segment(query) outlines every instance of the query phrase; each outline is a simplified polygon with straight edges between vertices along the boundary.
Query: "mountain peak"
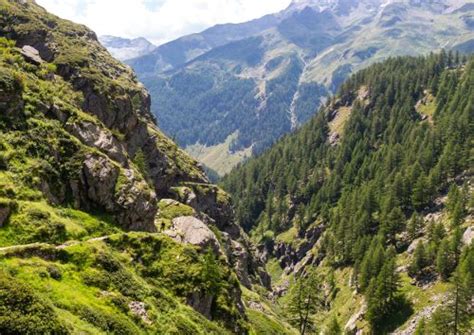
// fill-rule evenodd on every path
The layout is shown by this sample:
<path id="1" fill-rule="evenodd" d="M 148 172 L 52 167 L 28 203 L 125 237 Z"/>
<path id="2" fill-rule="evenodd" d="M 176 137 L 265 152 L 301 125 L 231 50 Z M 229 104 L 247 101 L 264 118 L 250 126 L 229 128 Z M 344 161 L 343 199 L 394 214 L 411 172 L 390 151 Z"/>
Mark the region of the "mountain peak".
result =
<path id="1" fill-rule="evenodd" d="M 99 37 L 100 42 L 106 47 L 113 56 L 122 61 L 134 58 L 147 54 L 157 47 L 154 45 L 144 37 L 140 37 L 132 39 L 130 39 L 108 35 L 104 35 Z"/>
<path id="2" fill-rule="evenodd" d="M 302 10 L 306 8 L 311 8 L 320 12 L 327 10 L 333 10 L 342 14 L 350 13 L 351 9 L 359 7 L 360 5 L 371 8 L 375 7 L 377 8 L 383 5 L 393 1 L 394 0 L 293 0 L 289 6 L 287 10 L 290 11 L 298 11 Z"/>

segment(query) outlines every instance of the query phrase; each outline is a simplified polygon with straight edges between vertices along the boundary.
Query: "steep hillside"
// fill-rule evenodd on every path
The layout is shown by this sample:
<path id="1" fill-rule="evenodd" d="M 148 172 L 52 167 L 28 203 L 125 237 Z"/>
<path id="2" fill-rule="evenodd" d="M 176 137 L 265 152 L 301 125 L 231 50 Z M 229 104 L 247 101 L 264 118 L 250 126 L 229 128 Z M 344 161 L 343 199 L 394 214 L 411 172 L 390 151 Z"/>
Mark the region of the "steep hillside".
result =
<path id="1" fill-rule="evenodd" d="M 152 52 L 156 47 L 151 42 L 144 38 L 139 38 L 129 39 L 106 35 L 99 37 L 99 40 L 108 50 L 114 57 L 122 61 L 124 61 L 135 58 L 143 56 Z"/>
<path id="2" fill-rule="evenodd" d="M 199 165 L 159 131 L 150 112 L 150 96 L 128 67 L 112 58 L 90 29 L 52 16 L 32 1 L 0 0 L 0 334 L 63 334 L 70 333 L 93 334 L 111 333 L 130 334 L 243 334 L 253 331 L 253 319 L 247 313 L 249 292 L 242 296 L 242 290 L 270 286 L 268 276 L 257 259 L 246 236 L 234 220 L 230 200 L 226 193 L 208 181 Z M 269 324 L 292 332 L 290 327 L 255 310 L 256 315 Z"/>
<path id="3" fill-rule="evenodd" d="M 250 153 L 258 153 L 272 144 L 275 140 L 306 122 L 317 110 L 320 103 L 352 73 L 390 56 L 426 54 L 435 50 L 456 48 L 464 52 L 471 51 L 474 34 L 472 23 L 473 7 L 469 1 L 445 0 L 431 2 L 400 0 L 395 1 L 367 0 L 359 1 L 323 0 L 295 1 L 286 10 L 254 21 L 238 25 L 223 25 L 178 40 L 159 47 L 151 54 L 129 61 L 153 96 L 152 109 L 164 131 L 197 158 L 222 175 L 228 172 L 233 165 L 248 157 Z M 233 164 L 222 164 L 222 157 Z"/>
<path id="4" fill-rule="evenodd" d="M 474 225 L 473 167 L 474 115 L 474 59 L 467 61 L 458 55 L 443 53 L 421 58 L 395 58 L 361 71 L 343 84 L 337 96 L 329 101 L 321 112 L 294 134 L 287 136 L 262 155 L 237 168 L 223 180 L 223 187 L 233 195 L 239 223 L 260 243 L 259 249 L 275 284 L 275 294 L 291 313 L 295 294 L 313 282 L 320 283 L 323 296 L 312 297 L 313 301 L 324 301 L 313 309 L 313 317 L 308 319 L 319 327 L 339 327 L 355 333 L 358 329 L 380 333 L 412 334 L 418 326 L 421 334 L 468 334 L 474 327 L 474 318 L 470 304 L 474 290 L 473 275 L 474 250 L 472 246 Z"/>

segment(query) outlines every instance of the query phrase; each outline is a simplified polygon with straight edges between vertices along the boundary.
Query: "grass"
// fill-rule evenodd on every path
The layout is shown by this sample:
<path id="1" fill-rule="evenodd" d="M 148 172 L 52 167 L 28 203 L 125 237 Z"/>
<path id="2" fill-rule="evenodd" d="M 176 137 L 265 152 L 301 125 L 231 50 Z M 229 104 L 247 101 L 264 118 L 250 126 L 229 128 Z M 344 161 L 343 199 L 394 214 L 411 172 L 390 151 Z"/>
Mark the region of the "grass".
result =
<path id="1" fill-rule="evenodd" d="M 187 216 L 191 216 L 195 215 L 194 209 L 189 206 L 183 204 L 169 199 L 163 199 L 158 203 L 159 210 L 157 218 L 157 225 L 160 230 L 165 229 L 171 226 L 172 220 L 178 217 Z"/>
<path id="2" fill-rule="evenodd" d="M 416 111 L 422 115 L 427 117 L 429 122 L 432 123 L 433 121 L 433 117 L 436 110 L 437 106 L 436 98 L 430 93 L 427 93 L 423 101 L 416 105 Z"/>
<path id="3" fill-rule="evenodd" d="M 237 131 L 226 139 L 225 142 L 214 146 L 207 147 L 200 144 L 195 144 L 187 147 L 186 150 L 190 155 L 205 165 L 218 173 L 221 177 L 230 172 L 236 165 L 252 156 L 252 148 L 248 148 L 244 150 L 236 152 L 230 152 L 229 148 L 232 142 L 237 138 L 238 134 Z"/>
<path id="4" fill-rule="evenodd" d="M 228 334 L 223 320 L 219 321 L 221 317 L 232 312 L 229 298 L 219 298 L 215 304 L 215 322 L 211 322 L 184 304 L 188 293 L 207 286 L 208 282 L 201 277 L 206 262 L 204 257 L 198 255 L 194 248 L 177 244 L 167 237 L 143 233 L 113 234 L 108 242 L 97 241 L 78 244 L 64 249 L 67 255 L 61 261 L 43 251 L 40 257 L 19 258 L 6 256 L 0 260 L 0 267 L 18 282 L 27 284 L 42 300 L 52 305 L 59 320 L 73 333 L 109 333 L 119 331 L 126 334 L 164 333 L 175 334 Z M 154 323 L 148 325 L 129 311 L 128 304 L 132 301 L 145 301 L 149 319 Z M 220 277 L 223 289 L 232 282 L 229 278 Z M 226 276 L 229 270 L 221 267 L 222 274 Z M 243 320 L 231 318 L 236 325 Z"/>
<path id="5" fill-rule="evenodd" d="M 268 300 L 261 294 L 251 291 L 244 287 L 242 287 L 242 298 L 247 308 L 247 312 L 249 319 L 251 332 L 250 334 L 260 335 L 275 334 L 286 334 L 290 335 L 297 334 L 299 333 L 282 318 L 282 314 L 277 303 Z M 250 308 L 251 302 L 260 306 L 261 310 L 258 310 Z"/>
<path id="6" fill-rule="evenodd" d="M 276 242 L 282 242 L 284 243 L 291 244 L 296 241 L 298 237 L 298 233 L 297 228 L 293 226 L 293 227 L 286 231 L 276 236 Z"/>
<path id="7" fill-rule="evenodd" d="M 335 117 L 329 124 L 330 131 L 333 133 L 337 133 L 339 136 L 343 136 L 344 127 L 351 113 L 351 107 L 340 107 L 337 112 L 336 116 Z"/>
<path id="8" fill-rule="evenodd" d="M 283 270 L 280 265 L 278 260 L 274 258 L 272 258 L 266 262 L 266 270 L 271 277 L 272 281 L 272 283 L 274 283 L 278 282 L 281 278 L 283 274 Z"/>
<path id="9" fill-rule="evenodd" d="M 0 228 L 0 247 L 5 247 L 20 244 L 25 244 L 35 242 L 59 243 L 69 240 L 83 240 L 95 237 L 112 234 L 120 231 L 113 223 L 112 218 L 106 215 L 94 215 L 81 211 L 69 208 L 54 207 L 43 200 L 41 201 L 17 201 L 18 207 L 15 212 L 11 215 L 7 224 Z"/>
<path id="10" fill-rule="evenodd" d="M 359 311 L 363 303 L 363 298 L 360 294 L 355 294 L 354 289 L 348 285 L 352 274 L 352 268 L 343 268 L 334 271 L 334 279 L 337 285 L 336 289 L 337 293 L 334 299 L 331 303 L 330 311 L 324 311 L 318 314 L 316 318 L 319 329 L 325 329 L 333 318 L 336 318 L 342 329 L 352 316 Z M 358 322 L 358 327 L 361 329 L 367 329 L 367 324 Z M 330 269 L 323 267 L 318 272 L 325 273 Z"/>

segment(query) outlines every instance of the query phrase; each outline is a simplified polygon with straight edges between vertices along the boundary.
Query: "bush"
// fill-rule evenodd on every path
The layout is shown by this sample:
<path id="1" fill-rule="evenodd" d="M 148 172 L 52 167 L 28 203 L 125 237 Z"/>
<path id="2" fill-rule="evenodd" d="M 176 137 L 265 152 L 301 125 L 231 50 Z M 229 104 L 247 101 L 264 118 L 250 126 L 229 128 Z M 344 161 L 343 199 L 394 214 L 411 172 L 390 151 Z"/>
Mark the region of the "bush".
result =
<path id="1" fill-rule="evenodd" d="M 97 327 L 109 333 L 119 335 L 124 335 L 128 334 L 132 335 L 140 333 L 140 330 L 132 323 L 126 318 L 110 313 L 97 309 L 93 309 L 87 306 L 79 306 L 77 312 L 81 318 L 92 324 Z"/>
<path id="2" fill-rule="evenodd" d="M 65 327 L 61 325 L 52 307 L 44 301 L 25 285 L 16 281 L 13 277 L 9 276 L 0 271 L 0 334 L 6 335 L 11 334 L 66 334 L 68 333 Z"/>
<path id="3" fill-rule="evenodd" d="M 50 277 L 56 280 L 61 280 L 62 278 L 62 273 L 60 269 L 56 266 L 54 265 L 49 265 L 47 269 L 48 272 Z"/>
<path id="4" fill-rule="evenodd" d="M 19 233 L 18 238 L 23 243 L 41 242 L 54 243 L 60 243 L 66 240 L 67 235 L 64 223 L 58 221 L 52 217 L 48 211 L 38 207 L 29 207 L 23 206 L 18 213 L 12 216 L 10 222 Z"/>

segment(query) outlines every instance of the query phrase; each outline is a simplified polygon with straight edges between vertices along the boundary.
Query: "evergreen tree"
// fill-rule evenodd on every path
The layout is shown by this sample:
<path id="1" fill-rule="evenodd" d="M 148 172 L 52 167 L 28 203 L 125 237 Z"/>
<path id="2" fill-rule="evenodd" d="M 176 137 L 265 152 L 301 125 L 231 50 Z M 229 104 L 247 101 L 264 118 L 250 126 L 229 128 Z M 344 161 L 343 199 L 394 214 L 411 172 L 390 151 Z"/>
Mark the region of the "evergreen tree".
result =
<path id="1" fill-rule="evenodd" d="M 419 235 L 423 227 L 423 218 L 416 212 L 414 212 L 407 225 L 407 232 L 409 236 L 410 240 L 412 240 L 416 239 Z"/>
<path id="2" fill-rule="evenodd" d="M 449 242 L 447 238 L 444 238 L 442 241 L 437 253 L 436 260 L 436 267 L 437 271 L 443 280 L 447 280 L 449 276 L 450 272 L 450 268 L 449 261 L 450 255 Z"/>
<path id="3" fill-rule="evenodd" d="M 471 329 L 471 321 L 474 316 L 474 312 L 471 305 L 474 298 L 474 247 L 471 246 L 465 250 L 459 265 L 451 278 L 452 287 L 447 298 L 447 302 L 438 308 L 434 314 L 430 323 L 430 329 L 433 333 L 461 335 L 462 334 L 468 334 Z"/>
<path id="4" fill-rule="evenodd" d="M 423 268 L 427 265 L 427 262 L 426 253 L 423 241 L 420 241 L 417 245 L 414 253 L 413 260 L 409 267 L 409 273 L 411 276 L 415 276 L 420 273 Z"/>
<path id="5" fill-rule="evenodd" d="M 291 324 L 298 328 L 301 335 L 303 335 L 315 330 L 315 324 L 313 318 L 313 314 L 317 312 L 323 305 L 323 302 L 320 293 L 322 288 L 320 280 L 313 269 L 311 269 L 306 277 L 300 278 L 295 284 L 289 294 L 288 313 Z"/>
<path id="6" fill-rule="evenodd" d="M 392 311 L 396 304 L 395 298 L 399 287 L 399 277 L 396 271 L 395 253 L 393 249 L 387 252 L 387 258 L 381 270 L 377 276 L 372 279 L 366 293 L 367 309 L 367 318 L 374 330 L 376 330 L 381 327 L 383 321 Z"/>
<path id="7" fill-rule="evenodd" d="M 342 331 L 340 326 L 336 318 L 334 317 L 333 317 L 330 322 L 325 333 L 327 335 L 338 335 L 342 334 Z"/>
<path id="8" fill-rule="evenodd" d="M 412 203 L 415 209 L 420 210 L 422 210 L 428 203 L 430 196 L 430 190 L 428 178 L 424 175 L 421 175 L 417 180 L 415 184 L 414 184 L 412 196 Z"/>

